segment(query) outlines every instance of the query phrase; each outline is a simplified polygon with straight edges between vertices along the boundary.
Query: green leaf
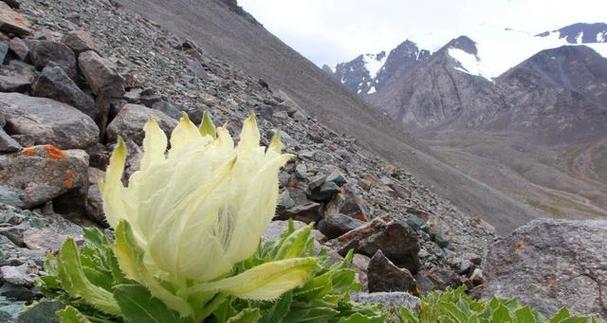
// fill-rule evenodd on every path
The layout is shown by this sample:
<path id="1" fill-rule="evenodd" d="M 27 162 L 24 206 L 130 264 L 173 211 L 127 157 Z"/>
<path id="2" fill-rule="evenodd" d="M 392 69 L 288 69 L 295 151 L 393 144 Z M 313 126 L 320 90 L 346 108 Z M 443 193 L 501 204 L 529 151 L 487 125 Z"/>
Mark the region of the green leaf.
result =
<path id="1" fill-rule="evenodd" d="M 399 315 L 399 319 L 401 323 L 418 323 L 419 321 L 418 317 L 408 308 L 403 306 L 400 311 Z"/>
<path id="2" fill-rule="evenodd" d="M 560 322 L 565 319 L 569 318 L 571 315 L 569 311 L 566 307 L 562 307 L 549 321 L 549 323 L 556 323 Z"/>
<path id="3" fill-rule="evenodd" d="M 492 322 L 495 323 L 501 323 L 512 322 L 512 317 L 511 317 L 509 309 L 504 305 L 500 303 L 497 307 L 493 314 Z"/>
<path id="4" fill-rule="evenodd" d="M 89 319 L 72 306 L 68 306 L 64 308 L 64 309 L 57 312 L 57 316 L 60 318 L 60 322 L 63 323 L 92 323 Z"/>
<path id="5" fill-rule="evenodd" d="M 260 310 L 257 308 L 250 308 L 242 310 L 238 315 L 232 317 L 225 322 L 227 323 L 254 323 L 258 321 L 260 319 L 261 315 Z"/>
<path id="6" fill-rule="evenodd" d="M 533 312 L 529 306 L 525 306 L 515 311 L 515 316 L 518 323 L 535 323 L 538 321 L 537 320 Z"/>
<path id="7" fill-rule="evenodd" d="M 446 302 L 442 302 L 438 304 L 440 311 L 451 317 L 454 321 L 459 322 L 465 322 L 467 321 L 465 313 L 460 310 L 454 303 Z"/>
<path id="8" fill-rule="evenodd" d="M 106 313 L 114 315 L 120 315 L 120 310 L 114 299 L 112 294 L 108 291 L 94 284 L 88 279 L 83 270 L 77 246 L 72 238 L 68 237 L 64 243 L 57 259 L 57 266 L 58 276 L 61 282 L 62 288 L 72 296 L 77 298 L 81 298 L 89 304 Z"/>
<path id="9" fill-rule="evenodd" d="M 120 307 L 122 315 L 126 322 L 133 323 L 166 323 L 181 322 L 178 313 L 170 309 L 161 301 L 153 297 L 145 287 L 137 284 L 123 284 L 115 287 L 114 296 Z"/>
<path id="10" fill-rule="evenodd" d="M 304 251 L 305 253 L 307 243 L 310 238 L 310 233 L 312 229 L 312 224 L 311 224 L 292 233 L 285 239 L 280 244 L 280 246 L 274 258 L 275 260 L 279 260 L 299 257 L 304 256 Z"/>
<path id="11" fill-rule="evenodd" d="M 276 323 L 283 322 L 283 320 L 288 313 L 293 299 L 293 295 L 292 291 L 287 293 L 283 294 L 279 300 L 275 302 L 271 308 L 264 314 L 259 323 Z"/>
<path id="12" fill-rule="evenodd" d="M 570 317 L 560 321 L 560 323 L 587 323 L 592 321 L 590 318 L 581 316 L 574 316 Z"/>
<path id="13" fill-rule="evenodd" d="M 342 323 L 381 323 L 385 322 L 385 318 L 383 316 L 379 315 L 372 316 L 366 315 L 364 315 L 360 313 L 356 313 L 346 318 L 342 318 L 337 322 Z"/>
<path id="14" fill-rule="evenodd" d="M 284 322 L 294 323 L 299 322 L 322 322 L 329 319 L 334 317 L 340 313 L 336 310 L 328 307 L 313 307 L 315 308 L 295 309 L 290 311 L 288 315 L 285 317 Z"/>

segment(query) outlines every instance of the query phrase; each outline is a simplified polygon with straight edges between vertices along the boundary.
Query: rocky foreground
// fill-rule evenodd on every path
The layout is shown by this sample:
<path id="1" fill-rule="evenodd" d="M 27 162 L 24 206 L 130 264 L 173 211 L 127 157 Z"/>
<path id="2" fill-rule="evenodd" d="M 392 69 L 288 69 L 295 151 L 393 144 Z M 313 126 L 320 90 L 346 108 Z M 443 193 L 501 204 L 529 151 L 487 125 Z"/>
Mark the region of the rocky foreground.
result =
<path id="1" fill-rule="evenodd" d="M 537 221 L 491 246 L 495 239 L 494 229 L 483 220 L 468 217 L 422 185 L 401 167 L 389 164 L 371 154 L 354 140 L 325 127 L 277 86 L 244 74 L 207 53 L 193 42 L 165 32 L 153 22 L 130 13 L 109 1 L 38 0 L 0 1 L 0 218 L 0 321 L 16 320 L 23 307 L 41 297 L 33 282 L 42 272 L 45 255 L 56 251 L 67 236 L 81 238 L 83 225 L 106 226 L 96 179 L 102 177 L 117 136 L 124 137 L 129 147 L 127 176 L 138 167 L 145 120 L 153 116 L 166 132 L 170 132 L 184 112 L 197 123 L 205 110 L 211 112 L 217 124 L 227 123 L 234 134 L 247 113 L 256 113 L 266 145 L 275 129 L 281 129 L 287 151 L 297 156 L 280 175 L 281 194 L 275 222 L 269 228 L 265 238 L 276 237 L 289 217 L 304 223 L 316 222 L 318 246 L 338 258 L 350 249 L 356 250 L 354 265 L 366 293 L 355 296 L 361 300 L 415 304 L 413 295 L 466 283 L 475 294 L 516 296 L 549 312 L 565 304 L 582 313 L 598 313 L 606 317 L 607 301 L 602 299 L 607 281 L 607 262 L 604 256 L 607 223 Z"/>

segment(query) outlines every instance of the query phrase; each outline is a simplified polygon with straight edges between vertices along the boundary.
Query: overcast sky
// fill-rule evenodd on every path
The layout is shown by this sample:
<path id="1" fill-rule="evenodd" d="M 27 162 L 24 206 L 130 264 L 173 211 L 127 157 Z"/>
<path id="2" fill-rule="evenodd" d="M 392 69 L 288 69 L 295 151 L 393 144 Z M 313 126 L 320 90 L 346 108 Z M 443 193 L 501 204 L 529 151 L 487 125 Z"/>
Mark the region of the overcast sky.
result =
<path id="1" fill-rule="evenodd" d="M 607 0 L 442 0 L 438 1 L 398 0 L 239 0 L 239 4 L 252 14 L 269 30 L 295 49 L 318 65 L 327 64 L 333 65 L 339 62 L 347 61 L 363 53 L 373 53 L 394 48 L 398 44 L 408 38 L 419 43 L 423 48 L 434 49 L 461 34 L 478 34 L 480 30 L 486 31 L 484 36 L 488 38 L 491 30 L 510 28 L 535 34 L 548 30 L 556 29 L 575 22 L 607 22 Z"/>

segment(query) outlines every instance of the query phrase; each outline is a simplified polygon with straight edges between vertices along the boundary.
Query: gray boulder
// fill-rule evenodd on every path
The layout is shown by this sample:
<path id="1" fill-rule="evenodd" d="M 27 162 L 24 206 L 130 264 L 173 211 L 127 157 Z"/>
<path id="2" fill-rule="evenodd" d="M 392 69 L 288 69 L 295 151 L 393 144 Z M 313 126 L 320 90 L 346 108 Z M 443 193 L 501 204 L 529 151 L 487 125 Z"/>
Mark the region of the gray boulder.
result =
<path id="1" fill-rule="evenodd" d="M 378 250 L 375 255 L 371 259 L 367 268 L 367 272 L 368 290 L 371 292 L 383 292 L 400 291 L 413 292 L 417 290 L 416 282 L 410 271 L 406 269 L 397 267 L 388 259 L 384 256 L 381 250 Z"/>
<path id="2" fill-rule="evenodd" d="M 61 42 L 73 50 L 77 54 L 90 50 L 97 51 L 97 46 L 89 33 L 85 31 L 75 31 L 69 32 L 62 37 Z"/>
<path id="3" fill-rule="evenodd" d="M 125 139 L 130 139 L 139 145 L 141 145 L 145 136 L 143 128 L 149 118 L 155 118 L 163 130 L 168 133 L 174 128 L 175 128 L 178 122 L 174 119 L 159 111 L 151 109 L 141 105 L 130 104 L 126 104 L 107 127 L 107 137 L 110 142 L 116 141 L 117 137 L 121 136 Z"/>
<path id="4" fill-rule="evenodd" d="M 68 104 L 76 108 L 95 120 L 97 113 L 95 103 L 93 99 L 82 91 L 76 84 L 64 71 L 60 66 L 47 66 L 42 71 L 40 75 L 32 86 L 32 95 L 39 97 L 44 97 Z"/>
<path id="5" fill-rule="evenodd" d="M 582 314 L 600 314 L 605 320 L 607 316 L 607 255 L 607 220 L 582 221 L 539 219 L 519 228 L 509 236 L 498 241 L 490 249 L 483 262 L 482 271 L 487 281 L 483 294 L 487 297 L 495 295 L 516 298 L 523 303 L 531 305 L 548 314 L 554 313 L 564 306 L 568 307 L 574 312 Z"/>
<path id="6" fill-rule="evenodd" d="M 98 141 L 99 130 L 94 121 L 88 116 L 69 105 L 49 99 L 32 97 L 17 93 L 0 93 L 0 114 L 4 115 L 7 122 L 6 129 L 10 129 L 10 134 L 29 135 L 35 137 L 35 144 L 51 144 L 61 149 L 80 148 L 85 148 L 92 145 Z"/>
<path id="7" fill-rule="evenodd" d="M 0 65 L 0 92 L 24 92 L 29 91 L 36 75 L 36 71 L 34 67 L 19 61 L 13 60 L 7 65 Z"/>
<path id="8" fill-rule="evenodd" d="M 88 165 L 88 155 L 82 150 L 70 150 L 62 151 L 50 145 L 29 147 L 18 153 L 0 155 L 0 182 L 5 190 L 14 192 L 22 203 L 19 207 L 29 208 L 43 204 L 69 191 L 89 188 L 87 175 Z"/>
<path id="9" fill-rule="evenodd" d="M 118 73 L 117 66 L 109 60 L 98 55 L 95 51 L 90 50 L 80 54 L 78 58 L 78 64 L 88 83 L 94 94 L 98 96 L 103 94 L 103 95 L 114 98 L 119 98 L 123 96 L 125 92 L 125 79 Z"/>
<path id="10" fill-rule="evenodd" d="M 373 257 L 378 250 L 381 250 L 385 256 L 397 265 L 405 268 L 414 273 L 418 271 L 420 264 L 418 255 L 419 249 L 418 240 L 419 238 L 415 231 L 404 221 L 379 217 L 339 237 L 337 240 L 339 244 L 339 252 L 343 257 L 352 248 L 358 253 Z"/>
<path id="11" fill-rule="evenodd" d="M 45 40 L 29 40 L 28 45 L 30 50 L 29 57 L 30 61 L 36 68 L 41 69 L 45 67 L 50 63 L 53 63 L 63 69 L 70 78 L 75 78 L 77 75 L 77 71 L 76 58 L 73 51 L 65 45 L 57 42 Z"/>

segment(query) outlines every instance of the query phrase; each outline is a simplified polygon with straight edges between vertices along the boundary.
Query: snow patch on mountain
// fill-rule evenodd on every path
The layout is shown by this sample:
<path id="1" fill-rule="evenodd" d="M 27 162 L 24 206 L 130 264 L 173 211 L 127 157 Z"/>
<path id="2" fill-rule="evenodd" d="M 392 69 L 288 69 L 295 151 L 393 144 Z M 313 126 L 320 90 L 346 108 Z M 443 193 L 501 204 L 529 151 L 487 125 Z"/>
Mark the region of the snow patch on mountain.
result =
<path id="1" fill-rule="evenodd" d="M 384 50 L 378 54 L 367 54 L 363 56 L 363 60 L 366 68 L 371 78 L 375 78 L 380 70 L 383 66 L 386 60 L 387 56 Z"/>
<path id="2" fill-rule="evenodd" d="M 450 56 L 457 61 L 459 66 L 454 67 L 456 70 L 472 75 L 484 77 L 486 73 L 482 70 L 484 67 L 481 63 L 479 57 L 473 54 L 467 52 L 461 49 L 455 48 L 449 48 L 448 51 L 449 56 Z"/>

